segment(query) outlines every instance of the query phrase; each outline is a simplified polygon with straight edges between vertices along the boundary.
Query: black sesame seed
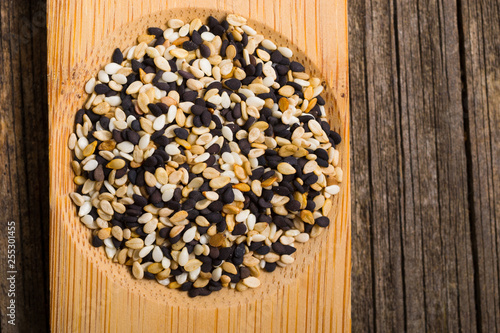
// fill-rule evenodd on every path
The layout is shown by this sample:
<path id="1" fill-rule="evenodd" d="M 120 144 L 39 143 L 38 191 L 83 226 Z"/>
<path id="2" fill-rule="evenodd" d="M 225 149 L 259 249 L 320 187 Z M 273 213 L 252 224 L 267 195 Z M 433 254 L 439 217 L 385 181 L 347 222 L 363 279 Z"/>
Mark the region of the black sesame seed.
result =
<path id="1" fill-rule="evenodd" d="M 150 35 L 154 35 L 157 39 L 158 38 L 163 35 L 163 30 L 161 28 L 155 27 L 150 27 L 148 28 L 148 32 Z"/>
<path id="2" fill-rule="evenodd" d="M 228 88 L 232 90 L 236 90 L 240 89 L 241 85 L 241 81 L 237 80 L 239 79 L 229 79 L 225 81 L 224 80 L 224 85 Z"/>
<path id="3" fill-rule="evenodd" d="M 270 252 L 270 247 L 268 246 L 264 245 L 262 246 L 255 250 L 255 251 L 257 254 L 264 255 Z"/>
<path id="4" fill-rule="evenodd" d="M 330 222 L 329 218 L 325 216 L 322 216 L 315 219 L 315 224 L 321 227 L 327 227 L 330 223 Z"/>
<path id="5" fill-rule="evenodd" d="M 92 242 L 91 240 L 92 246 L 96 247 L 100 247 L 104 245 L 103 239 L 102 241 L 97 235 L 94 235 L 92 238 Z"/>
<path id="6" fill-rule="evenodd" d="M 341 143 L 342 139 L 339 133 L 336 132 L 332 130 L 329 135 L 333 140 L 335 144 L 336 145 L 337 145 Z"/>
<path id="7" fill-rule="evenodd" d="M 174 132 L 177 137 L 184 140 L 188 138 L 189 133 L 186 129 L 182 128 L 176 128 L 175 130 L 174 128 Z"/>
<path id="8" fill-rule="evenodd" d="M 157 117 L 161 115 L 163 113 L 159 106 L 155 105 L 157 104 L 150 103 L 149 105 L 148 103 L 148 107 L 152 114 Z"/>
<path id="9" fill-rule="evenodd" d="M 192 41 L 188 40 L 183 43 L 182 46 L 185 50 L 190 51 L 196 50 L 198 48 L 198 44 Z"/>
<path id="10" fill-rule="evenodd" d="M 107 84 L 97 84 L 94 89 L 94 90 L 98 95 L 103 94 L 105 94 L 111 90 Z"/>
<path id="11" fill-rule="evenodd" d="M 193 102 L 198 96 L 198 92 L 194 91 L 186 91 L 182 96 L 182 100 L 187 101 Z"/>
<path id="12" fill-rule="evenodd" d="M 200 53 L 203 56 L 201 57 L 207 58 L 211 56 L 211 52 L 210 48 L 206 45 L 204 44 L 199 45 Z"/>
<path id="13" fill-rule="evenodd" d="M 295 72 L 303 72 L 305 71 L 305 67 L 301 64 L 295 61 L 292 61 L 289 66 L 292 71 Z"/>
<path id="14" fill-rule="evenodd" d="M 264 265 L 264 269 L 268 272 L 272 272 L 276 269 L 277 265 L 276 263 L 272 263 L 266 262 L 265 267 Z"/>
<path id="15" fill-rule="evenodd" d="M 123 62 L 124 58 L 122 53 L 120 49 L 118 48 L 116 48 L 113 53 L 112 57 L 112 61 L 115 63 L 121 64 Z"/>
<path id="16" fill-rule="evenodd" d="M 235 226 L 232 232 L 233 235 L 242 235 L 246 233 L 247 229 L 246 225 L 244 223 L 240 223 L 236 225 Z"/>
<path id="17" fill-rule="evenodd" d="M 205 106 L 197 105 L 193 105 L 190 110 L 195 115 L 200 116 L 203 112 L 208 111 L 206 107 Z"/>

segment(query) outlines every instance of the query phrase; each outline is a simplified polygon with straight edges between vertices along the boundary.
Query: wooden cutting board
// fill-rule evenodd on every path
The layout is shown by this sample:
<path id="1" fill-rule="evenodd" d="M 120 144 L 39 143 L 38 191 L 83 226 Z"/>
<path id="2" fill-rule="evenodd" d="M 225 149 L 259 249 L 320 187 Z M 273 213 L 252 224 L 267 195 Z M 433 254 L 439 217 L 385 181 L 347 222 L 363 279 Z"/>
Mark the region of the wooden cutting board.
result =
<path id="1" fill-rule="evenodd" d="M 351 250 L 350 246 L 349 141 L 347 24 L 346 0 L 259 0 L 250 2 L 237 0 L 214 1 L 202 0 L 162 1 L 147 0 L 48 0 L 48 66 L 50 119 L 50 200 L 51 204 L 50 255 L 51 328 L 55 332 L 337 332 L 351 331 L 350 292 Z M 84 83 L 109 61 L 113 48 L 132 45 L 136 37 L 149 26 L 164 26 L 168 18 L 189 19 L 211 15 L 221 18 L 230 11 L 249 18 L 249 24 L 280 44 L 289 46 L 309 71 L 325 80 L 328 111 L 331 124 L 344 137 L 340 149 L 344 180 L 330 217 L 334 221 L 325 232 L 305 245 L 298 245 L 295 263 L 286 268 L 263 274 L 262 284 L 258 289 L 239 292 L 228 290 L 213 293 L 209 296 L 190 299 L 186 293 L 168 289 L 152 281 L 134 280 L 126 267 L 113 263 L 105 257 L 104 250 L 89 246 L 89 231 L 79 221 L 68 194 L 74 190 L 70 168 L 71 155 L 67 145 L 67 139 L 73 128 L 74 114 L 85 102 Z"/>

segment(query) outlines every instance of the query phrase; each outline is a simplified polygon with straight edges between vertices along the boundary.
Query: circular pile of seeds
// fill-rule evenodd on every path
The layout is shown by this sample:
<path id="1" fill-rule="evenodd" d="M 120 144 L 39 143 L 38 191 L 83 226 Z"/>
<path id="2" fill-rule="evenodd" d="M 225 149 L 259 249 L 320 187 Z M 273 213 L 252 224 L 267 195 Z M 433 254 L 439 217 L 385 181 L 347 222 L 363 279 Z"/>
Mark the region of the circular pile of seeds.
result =
<path id="1" fill-rule="evenodd" d="M 75 153 L 72 165 L 78 190 L 70 194 L 82 223 L 92 230 L 91 245 L 104 248 L 107 256 L 116 262 L 130 266 L 135 279 L 155 279 L 162 285 L 187 291 L 189 296 L 206 295 L 225 287 L 241 290 L 259 287 L 261 270 L 270 272 L 292 263 L 296 242 L 303 243 L 320 234 L 329 224 L 328 214 L 342 178 L 342 170 L 338 167 L 340 135 L 331 129 L 326 119 L 321 80 L 307 74 L 303 65 L 293 60 L 293 53 L 288 47 L 279 47 L 247 25 L 245 18 L 230 14 L 222 22 L 210 16 L 206 24 L 197 18 L 188 24 L 178 19 L 169 19 L 166 30 L 151 27 L 137 39 L 138 44 L 122 51 L 116 48 L 109 63 L 84 85 L 89 98 L 84 108 L 77 112 L 75 132 L 69 137 L 69 147 Z"/>

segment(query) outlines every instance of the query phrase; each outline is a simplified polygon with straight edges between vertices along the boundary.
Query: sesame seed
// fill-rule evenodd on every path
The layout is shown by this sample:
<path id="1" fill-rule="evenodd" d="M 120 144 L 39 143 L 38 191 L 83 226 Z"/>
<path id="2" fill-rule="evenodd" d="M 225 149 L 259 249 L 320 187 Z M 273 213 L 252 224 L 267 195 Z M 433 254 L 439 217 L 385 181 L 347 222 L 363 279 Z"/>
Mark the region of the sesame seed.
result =
<path id="1" fill-rule="evenodd" d="M 241 291 L 259 287 L 261 270 L 271 271 L 294 263 L 295 246 L 320 235 L 330 223 L 328 216 L 343 179 L 340 156 L 341 135 L 332 129 L 325 116 L 331 102 L 319 96 L 323 92 L 322 79 L 310 76 L 304 65 L 294 60 L 292 50 L 257 33 L 241 15 L 229 14 L 222 22 L 210 16 L 206 24 L 199 18 L 187 23 L 175 18 L 168 20 L 166 30 L 150 26 L 146 33 L 137 37 L 137 44 L 125 50 L 115 49 L 108 63 L 84 84 L 85 92 L 91 96 L 75 118 L 75 132 L 68 137 L 68 146 L 76 158 L 71 164 L 78 188 L 70 195 L 82 223 L 93 231 L 92 246 L 104 246 L 107 258 L 131 266 L 134 279 L 154 279 L 169 288 L 187 291 L 190 297 L 205 295 L 225 287 Z"/>

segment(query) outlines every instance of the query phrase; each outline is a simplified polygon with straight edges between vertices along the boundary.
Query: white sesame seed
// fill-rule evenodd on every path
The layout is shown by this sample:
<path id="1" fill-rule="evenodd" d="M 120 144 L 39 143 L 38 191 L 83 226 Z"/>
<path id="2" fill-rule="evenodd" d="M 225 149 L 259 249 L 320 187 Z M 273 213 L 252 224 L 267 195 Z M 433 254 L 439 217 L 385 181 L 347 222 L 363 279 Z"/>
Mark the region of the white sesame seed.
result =
<path id="1" fill-rule="evenodd" d="M 96 169 L 98 165 L 98 164 L 97 160 L 94 159 L 89 161 L 83 166 L 83 170 L 88 171 L 92 171 Z"/>
<path id="2" fill-rule="evenodd" d="M 209 61 L 208 59 L 202 58 L 199 62 L 200 69 L 204 72 L 205 75 L 210 76 L 212 75 L 212 66 Z"/>
<path id="3" fill-rule="evenodd" d="M 153 129 L 157 131 L 162 130 L 165 125 L 166 120 L 166 116 L 164 115 L 162 115 L 157 118 L 156 119 L 153 123 Z"/>
<path id="4" fill-rule="evenodd" d="M 221 104 L 221 96 L 219 95 L 215 95 L 211 97 L 208 99 L 208 103 L 209 102 L 216 105 Z"/>
<path id="5" fill-rule="evenodd" d="M 128 60 L 132 60 L 134 58 L 134 54 L 136 47 L 137 46 L 132 46 L 127 53 L 126 59 L 127 58 Z"/>
<path id="6" fill-rule="evenodd" d="M 114 187 L 106 180 L 104 181 L 104 185 L 109 192 L 113 195 L 115 195 L 116 191 Z"/>
<path id="7" fill-rule="evenodd" d="M 144 134 L 139 141 L 139 148 L 144 150 L 149 145 L 150 141 L 150 135 L 148 134 Z"/>
<path id="8" fill-rule="evenodd" d="M 98 73 L 98 80 L 102 83 L 109 83 L 110 80 L 108 75 L 104 70 L 100 70 Z"/>
<path id="9" fill-rule="evenodd" d="M 187 36 L 189 32 L 189 28 L 190 28 L 189 24 L 186 24 L 182 26 L 179 30 L 179 35 L 182 37 Z"/>
<path id="10" fill-rule="evenodd" d="M 276 45 L 271 41 L 268 39 L 264 39 L 261 43 L 262 46 L 267 49 L 273 51 L 277 49 Z"/>
<path id="11" fill-rule="evenodd" d="M 117 83 L 123 85 L 127 83 L 127 79 L 125 75 L 116 73 L 112 75 L 112 79 Z"/>
<path id="12" fill-rule="evenodd" d="M 160 247 L 158 246 L 154 246 L 154 248 L 152 252 L 152 257 L 155 262 L 161 262 L 163 258 L 163 253 Z"/>
<path id="13" fill-rule="evenodd" d="M 170 82 L 174 82 L 178 79 L 178 75 L 172 72 L 168 71 L 162 74 L 162 78 L 165 82 L 170 83 Z"/>
<path id="14" fill-rule="evenodd" d="M 183 234 L 183 240 L 186 244 L 187 243 L 191 242 L 194 238 L 196 234 L 197 228 L 198 227 L 194 226 L 189 229 Z"/>
<path id="15" fill-rule="evenodd" d="M 256 216 L 253 214 L 249 214 L 247 220 L 246 219 L 246 224 L 249 230 L 254 230 L 254 229 L 256 222 Z"/>
<path id="16" fill-rule="evenodd" d="M 170 267 L 171 263 L 170 259 L 166 258 L 168 257 L 163 257 L 162 261 L 161 259 L 162 266 L 165 270 L 166 269 Z"/>
<path id="17" fill-rule="evenodd" d="M 241 201 L 241 202 L 245 201 L 245 198 L 243 194 L 240 190 L 236 189 L 233 189 L 234 197 L 236 198 L 233 200 L 237 201 Z"/>
<path id="18" fill-rule="evenodd" d="M 93 217 L 91 215 L 87 214 L 87 215 L 82 216 L 80 220 L 82 220 L 80 221 L 86 225 L 91 225 L 94 221 Z"/>
<path id="19" fill-rule="evenodd" d="M 87 147 L 89 143 L 87 138 L 85 137 L 80 137 L 77 142 L 79 148 L 83 150 Z"/>
<path id="20" fill-rule="evenodd" d="M 219 281 L 222 275 L 222 268 L 220 267 L 215 268 L 212 272 L 212 280 L 217 281 Z"/>
<path id="21" fill-rule="evenodd" d="M 189 277 L 189 278 L 191 281 L 195 281 L 197 279 L 201 272 L 201 267 L 198 267 L 198 268 L 193 271 L 192 271 L 188 273 Z"/>
<path id="22" fill-rule="evenodd" d="M 170 283 L 171 282 L 169 278 L 165 278 L 167 279 L 159 280 L 157 278 L 157 282 L 162 285 L 164 286 L 168 286 Z"/>
<path id="23" fill-rule="evenodd" d="M 250 213 L 250 210 L 246 209 L 247 210 L 242 210 L 241 212 L 236 215 L 235 220 L 238 222 L 245 222 L 248 217 Z"/>
<path id="24" fill-rule="evenodd" d="M 119 95 L 117 95 L 115 96 L 106 97 L 105 99 L 105 103 L 106 102 L 111 106 L 115 107 L 120 105 L 122 103 L 121 99 Z"/>
<path id="25" fill-rule="evenodd" d="M 176 116 L 177 112 L 177 107 L 175 105 L 171 105 L 168 110 L 167 115 L 167 124 L 169 124 L 173 122 Z"/>
<path id="26" fill-rule="evenodd" d="M 205 41 L 210 42 L 215 38 L 215 35 L 213 33 L 209 32 L 206 31 L 201 34 L 201 38 Z"/>
<path id="27" fill-rule="evenodd" d="M 208 237 L 207 239 L 206 235 L 201 235 L 200 240 L 199 239 L 200 244 L 207 244 L 208 242 Z"/>
<path id="28" fill-rule="evenodd" d="M 289 48 L 285 47 L 278 47 L 278 51 L 284 56 L 288 58 L 291 58 L 293 55 L 293 53 Z"/>
<path id="29" fill-rule="evenodd" d="M 78 214 L 81 218 L 82 217 L 86 215 L 89 214 L 92 209 L 92 206 L 90 202 L 85 202 L 80 208 Z"/>
<path id="30" fill-rule="evenodd" d="M 331 185 L 326 187 L 325 186 L 325 191 L 331 195 L 335 195 L 339 193 L 340 189 L 341 188 L 337 185 Z"/>
<path id="31" fill-rule="evenodd" d="M 167 60 L 167 59 L 164 58 L 160 56 L 154 58 L 154 64 L 160 69 L 166 71 L 166 72 L 171 70 L 170 66 Z"/>
<path id="32" fill-rule="evenodd" d="M 314 88 L 313 98 L 314 97 L 315 97 L 322 93 L 322 92 L 324 88 L 322 85 L 320 85 Z"/>
<path id="33" fill-rule="evenodd" d="M 222 155 L 222 159 L 227 163 L 232 165 L 232 164 L 236 163 L 235 162 L 234 158 L 232 154 L 228 152 L 224 152 Z"/>
<path id="34" fill-rule="evenodd" d="M 284 254 L 286 255 L 282 255 L 280 259 L 284 264 L 292 264 L 294 262 L 294 258 L 292 256 L 288 255 Z"/>
<path id="35" fill-rule="evenodd" d="M 243 162 L 240 155 L 236 152 L 233 151 L 231 154 L 233 156 L 234 162 L 235 163 L 242 166 Z"/>
<path id="36" fill-rule="evenodd" d="M 180 151 L 178 147 L 174 144 L 168 144 L 165 148 L 166 153 L 170 155 L 176 155 L 180 154 Z"/>
<path id="37" fill-rule="evenodd" d="M 156 234 L 154 232 L 149 234 L 148 233 L 148 237 L 147 235 L 144 241 L 144 244 L 147 246 L 153 244 L 155 242 L 156 238 Z"/>
<path id="38" fill-rule="evenodd" d="M 139 251 L 139 257 L 141 258 L 143 258 L 147 255 L 153 250 L 154 246 L 153 245 L 149 245 L 144 247 Z"/>
<path id="39" fill-rule="evenodd" d="M 228 140 L 230 143 L 233 139 L 233 133 L 229 127 L 225 126 L 223 126 L 222 131 L 222 133 L 226 140 Z"/>
<path id="40" fill-rule="evenodd" d="M 189 255 L 188 251 L 186 247 L 184 247 L 181 251 L 178 258 L 178 263 L 180 266 L 184 266 L 188 261 L 189 259 Z"/>
<path id="41" fill-rule="evenodd" d="M 169 37 L 168 40 L 172 43 L 179 38 L 179 33 L 177 32 L 172 33 Z"/>
<path id="42" fill-rule="evenodd" d="M 104 246 L 108 248 L 114 248 L 114 245 L 111 238 L 107 238 L 103 240 Z"/>
<path id="43" fill-rule="evenodd" d="M 150 221 L 153 217 L 153 215 L 152 214 L 148 212 L 149 213 L 145 213 L 140 216 L 138 220 L 139 223 L 144 224 Z"/>
<path id="44" fill-rule="evenodd" d="M 168 26 L 173 29 L 177 29 L 183 26 L 184 24 L 184 22 L 182 20 L 178 19 L 169 19 L 167 23 Z"/>
<path id="45" fill-rule="evenodd" d="M 305 80 L 299 79 L 294 79 L 294 82 L 304 87 L 306 87 L 310 85 L 310 82 Z"/>
<path id="46" fill-rule="evenodd" d="M 160 56 L 160 53 L 156 48 L 152 47 L 147 47 L 146 50 L 146 54 L 151 58 L 155 59 L 155 58 Z"/>
<path id="47" fill-rule="evenodd" d="M 253 96 L 248 98 L 247 97 L 246 104 L 249 106 L 253 106 L 258 108 L 264 106 L 265 102 L 264 100 L 258 97 Z"/>
<path id="48" fill-rule="evenodd" d="M 242 30 L 249 36 L 253 36 L 256 35 L 257 32 L 254 29 L 247 25 L 243 25 L 242 27 L 241 25 Z"/>
<path id="49" fill-rule="evenodd" d="M 93 77 L 89 80 L 88 80 L 85 86 L 85 90 L 87 94 L 91 94 L 94 90 L 95 84 L 96 86 L 96 81 L 94 77 Z"/>
<path id="50" fill-rule="evenodd" d="M 248 89 L 240 88 L 238 92 L 244 94 L 247 98 L 254 97 L 255 97 L 255 96 L 254 92 Z M 248 99 L 247 102 L 246 104 L 248 104 Z"/>
<path id="51" fill-rule="evenodd" d="M 200 155 L 194 159 L 195 164 L 196 163 L 200 163 L 206 161 L 210 156 L 210 154 L 208 153 L 204 153 Z"/>
<path id="52" fill-rule="evenodd" d="M 162 199 L 165 203 L 166 202 L 170 201 L 173 197 L 174 194 L 174 190 L 172 189 L 168 189 L 162 193 Z"/>
<path id="53" fill-rule="evenodd" d="M 104 71 L 109 75 L 115 74 L 116 72 L 122 68 L 122 66 L 118 64 L 113 62 L 114 63 L 110 63 L 105 66 Z M 109 81 L 109 78 L 108 79 Z"/>
<path id="54" fill-rule="evenodd" d="M 229 95 L 224 91 L 221 96 L 221 104 L 223 108 L 229 108 L 231 104 L 231 101 Z"/>
<path id="55" fill-rule="evenodd" d="M 304 243 L 308 241 L 309 239 L 309 234 L 305 233 L 301 233 L 295 237 L 295 239 L 297 242 Z"/>
<path id="56" fill-rule="evenodd" d="M 166 39 L 168 39 L 171 34 L 175 32 L 174 31 L 172 28 L 168 28 L 164 30 L 163 37 Z"/>
<path id="57" fill-rule="evenodd" d="M 142 86 L 143 88 L 143 83 L 140 81 L 133 81 L 129 86 L 126 91 L 126 93 L 130 95 L 130 94 L 134 94 L 138 92 L 141 88 Z"/>
<path id="58" fill-rule="evenodd" d="M 116 145 L 117 148 L 123 152 L 128 154 L 134 151 L 134 144 L 129 141 L 123 141 Z"/>
<path id="59" fill-rule="evenodd" d="M 117 251 L 117 249 L 113 247 L 114 248 L 106 247 L 105 246 L 105 251 L 108 258 L 110 259 L 114 257 Z"/>
<path id="60" fill-rule="evenodd" d="M 189 274 L 185 272 L 181 274 L 176 276 L 175 278 L 177 282 L 177 283 L 182 284 L 187 281 L 188 275 Z M 183 266 L 182 264 L 181 266 Z"/>

